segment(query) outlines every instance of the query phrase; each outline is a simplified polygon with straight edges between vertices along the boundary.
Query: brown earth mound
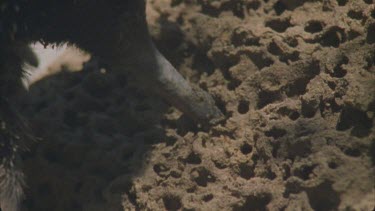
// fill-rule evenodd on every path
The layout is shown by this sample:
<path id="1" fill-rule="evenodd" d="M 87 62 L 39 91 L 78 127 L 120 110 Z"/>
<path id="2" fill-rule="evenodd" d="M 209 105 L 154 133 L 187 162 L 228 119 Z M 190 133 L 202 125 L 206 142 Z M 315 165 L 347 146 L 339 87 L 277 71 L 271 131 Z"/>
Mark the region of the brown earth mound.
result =
<path id="1" fill-rule="evenodd" d="M 372 0 L 326 0 L 322 1 L 304 0 L 160 0 L 150 0 L 148 7 L 150 29 L 160 49 L 187 78 L 212 94 L 227 118 L 225 123 L 206 130 L 192 124 L 186 117 L 157 98 L 143 93 L 126 73 L 103 72 L 92 62 L 87 64 L 83 72 L 73 73 L 63 72 L 34 84 L 22 102 L 22 110 L 29 119 L 40 141 L 23 157 L 29 185 L 27 204 L 29 210 L 234 210 L 372 210 L 375 203 L 374 177 L 375 145 L 375 6 Z"/>

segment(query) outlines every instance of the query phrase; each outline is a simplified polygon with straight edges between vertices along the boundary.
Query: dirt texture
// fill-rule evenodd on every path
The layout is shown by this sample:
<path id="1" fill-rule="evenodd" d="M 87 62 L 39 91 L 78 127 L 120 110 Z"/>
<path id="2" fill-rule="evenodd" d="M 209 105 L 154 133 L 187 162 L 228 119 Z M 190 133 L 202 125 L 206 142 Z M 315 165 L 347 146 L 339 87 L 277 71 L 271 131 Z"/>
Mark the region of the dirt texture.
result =
<path id="1" fill-rule="evenodd" d="M 28 186 L 26 204 L 29 210 L 228 210 L 242 211 L 261 210 L 373 210 L 375 203 L 375 7 L 373 0 L 196 0 L 149 0 L 147 11 L 150 30 L 159 48 L 184 76 L 210 93 L 227 117 L 225 122 L 209 129 L 196 126 L 185 116 L 159 99 L 142 91 L 142 84 L 135 84 L 127 72 L 113 72 L 92 61 L 86 64 L 83 71 L 74 73 L 65 71 L 35 83 L 20 101 L 21 108 L 40 140 L 23 157 Z"/>

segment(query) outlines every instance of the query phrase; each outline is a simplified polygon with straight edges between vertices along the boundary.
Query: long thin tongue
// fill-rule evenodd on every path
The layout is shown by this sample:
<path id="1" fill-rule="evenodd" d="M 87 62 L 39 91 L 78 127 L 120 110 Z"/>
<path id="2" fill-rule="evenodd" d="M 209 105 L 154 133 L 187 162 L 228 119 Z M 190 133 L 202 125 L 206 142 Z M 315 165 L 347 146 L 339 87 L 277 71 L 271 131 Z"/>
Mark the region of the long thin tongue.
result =
<path id="1" fill-rule="evenodd" d="M 149 81 L 153 86 L 150 88 L 152 88 L 167 101 L 172 105 L 179 109 L 194 120 L 200 123 L 212 125 L 216 124 L 224 119 L 224 116 L 221 111 L 217 108 L 213 99 L 208 93 L 196 86 L 191 85 L 183 77 L 171 64 L 154 46 L 153 48 L 156 64 L 155 66 L 157 74 L 156 78 Z"/>
<path id="2" fill-rule="evenodd" d="M 154 92 L 159 95 L 168 102 L 180 110 L 185 114 L 198 123 L 205 125 L 214 125 L 220 122 L 225 118 L 221 111 L 217 108 L 213 99 L 208 93 L 196 86 L 189 84 L 163 55 L 159 52 L 153 43 L 151 41 L 143 43 L 142 48 L 138 48 L 136 55 L 132 57 L 133 61 L 133 74 L 140 85 L 148 91 Z M 126 62 L 122 66 L 126 66 Z"/>

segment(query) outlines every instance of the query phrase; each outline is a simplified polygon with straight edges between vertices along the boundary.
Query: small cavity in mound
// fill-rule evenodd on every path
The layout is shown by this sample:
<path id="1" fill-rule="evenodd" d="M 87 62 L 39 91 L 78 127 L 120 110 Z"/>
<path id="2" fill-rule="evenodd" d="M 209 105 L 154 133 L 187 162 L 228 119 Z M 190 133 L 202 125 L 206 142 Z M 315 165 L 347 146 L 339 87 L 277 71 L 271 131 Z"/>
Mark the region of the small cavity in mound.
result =
<path id="1" fill-rule="evenodd" d="M 163 197 L 163 202 L 166 210 L 171 211 L 179 210 L 182 206 L 180 197 L 173 195 L 167 195 Z"/>
<path id="2" fill-rule="evenodd" d="M 261 91 L 258 95 L 258 99 L 259 97 L 257 104 L 257 108 L 260 109 L 272 103 L 281 99 L 282 98 L 280 93 L 278 92 L 271 92 Z"/>
<path id="3" fill-rule="evenodd" d="M 254 170 L 253 166 L 249 165 L 251 164 L 246 163 L 243 163 L 239 164 L 239 176 L 247 180 L 248 180 L 253 177 L 254 177 Z"/>
<path id="4" fill-rule="evenodd" d="M 361 155 L 361 151 L 359 149 L 353 148 L 349 148 L 344 150 L 344 154 L 351 157 L 359 157 Z"/>
<path id="5" fill-rule="evenodd" d="M 336 67 L 334 68 L 332 73 L 329 74 L 333 77 L 340 78 L 344 77 L 347 73 L 347 70 L 341 65 L 345 65 L 348 64 L 349 60 L 348 57 L 344 56 L 341 61 L 340 61 L 338 65 L 334 66 Z"/>
<path id="6" fill-rule="evenodd" d="M 266 20 L 265 26 L 270 28 L 275 31 L 280 33 L 285 32 L 288 28 L 292 26 L 291 22 L 290 24 L 290 19 L 286 18 L 288 19 L 275 19 L 267 21 Z"/>
<path id="7" fill-rule="evenodd" d="M 168 168 L 163 164 L 159 163 L 157 164 L 155 164 L 153 168 L 154 172 L 160 176 L 164 176 L 161 174 L 164 172 L 166 172 L 170 169 Z"/>
<path id="8" fill-rule="evenodd" d="M 231 39 L 232 43 L 237 47 L 242 45 L 249 46 L 258 46 L 260 45 L 259 40 L 260 42 L 260 37 L 250 36 L 251 32 L 241 27 L 234 29 Z"/>
<path id="9" fill-rule="evenodd" d="M 365 0 L 363 1 L 367 4 L 373 4 L 374 3 L 373 0 Z"/>
<path id="10" fill-rule="evenodd" d="M 240 114 L 246 114 L 249 110 L 249 105 L 250 105 L 249 101 L 245 100 L 242 100 L 239 102 L 238 109 L 237 109 Z"/>
<path id="11" fill-rule="evenodd" d="M 276 2 L 273 7 L 274 9 L 276 14 L 279 15 L 283 14 L 284 12 L 287 8 L 285 4 L 281 1 L 280 0 Z"/>
<path id="12" fill-rule="evenodd" d="M 236 205 L 233 207 L 233 211 L 263 211 L 268 210 L 267 206 L 270 202 L 272 198 L 272 195 L 269 193 L 263 193 L 261 194 L 253 195 L 246 197 L 245 203 Z"/>
<path id="13" fill-rule="evenodd" d="M 373 125 L 372 120 L 368 118 L 365 112 L 359 110 L 354 108 L 348 107 L 349 108 L 344 108 L 341 113 L 339 119 L 337 123 L 336 128 L 338 131 L 344 131 L 352 128 L 351 133 L 351 135 L 358 137 L 365 137 L 369 135 L 372 127 Z"/>
<path id="14" fill-rule="evenodd" d="M 286 95 L 289 97 L 297 96 L 305 94 L 306 92 L 307 85 L 308 85 L 311 79 L 310 77 L 304 77 L 296 79 L 293 83 L 290 83 L 287 87 L 285 91 Z"/>
<path id="15" fill-rule="evenodd" d="M 328 163 L 328 167 L 332 169 L 336 169 L 338 166 L 339 165 L 335 162 L 332 161 Z"/>
<path id="16" fill-rule="evenodd" d="M 212 200 L 214 198 L 213 194 L 206 194 L 208 195 L 204 195 L 202 198 L 202 199 L 204 202 L 208 202 Z"/>
<path id="17" fill-rule="evenodd" d="M 265 54 L 264 52 L 252 52 L 254 53 L 249 54 L 249 56 L 252 62 L 257 66 L 259 70 L 263 69 L 263 68 L 271 66 L 273 63 L 274 65 L 274 61 L 266 55 Z"/>
<path id="18" fill-rule="evenodd" d="M 248 1 L 248 5 L 247 3 L 246 7 L 248 9 L 258 10 L 261 5 L 261 2 L 257 0 L 252 0 L 254 1 Z"/>
<path id="19" fill-rule="evenodd" d="M 270 169 L 267 169 L 267 170 L 264 176 L 268 179 L 273 180 L 278 176 Z"/>
<path id="20" fill-rule="evenodd" d="M 298 112 L 294 111 L 292 112 L 287 116 L 292 120 L 297 120 L 300 116 L 300 114 Z"/>
<path id="21" fill-rule="evenodd" d="M 311 175 L 313 175 L 313 171 L 317 165 L 304 165 L 294 171 L 294 175 L 302 179 L 302 180 L 306 180 L 310 179 Z"/>
<path id="22" fill-rule="evenodd" d="M 196 70 L 201 73 L 206 73 L 209 75 L 211 75 L 214 71 L 215 67 L 211 60 L 208 58 L 206 54 L 198 52 L 194 54 L 193 59 L 192 67 L 195 71 Z"/>
<path id="23" fill-rule="evenodd" d="M 265 132 L 265 135 L 268 137 L 274 137 L 272 138 L 276 139 L 283 137 L 285 134 L 286 136 L 287 131 L 283 129 L 280 128 L 276 128 L 274 127 L 270 130 Z"/>
<path id="24" fill-rule="evenodd" d="M 337 0 L 339 6 L 345 6 L 347 4 L 348 0 Z"/>
<path id="25" fill-rule="evenodd" d="M 226 108 L 226 102 L 220 98 L 214 98 L 214 99 L 216 103 L 216 105 L 222 113 L 223 113 L 226 117 L 229 113 Z"/>
<path id="26" fill-rule="evenodd" d="M 210 171 L 204 167 L 200 167 L 195 169 L 194 169 L 191 174 L 193 179 L 197 184 L 198 185 L 203 187 L 207 187 L 208 183 L 212 183 L 216 181 L 216 178 L 212 175 Z"/>
<path id="27" fill-rule="evenodd" d="M 308 101 L 302 100 L 301 108 L 301 112 L 304 117 L 309 118 L 313 118 L 315 115 L 318 109 L 318 107 L 315 101 L 310 101 L 312 102 Z"/>
<path id="28" fill-rule="evenodd" d="M 357 31 L 353 29 L 352 29 L 348 31 L 348 40 L 352 40 L 360 36 L 361 36 L 361 32 Z"/>
<path id="29" fill-rule="evenodd" d="M 346 35 L 343 29 L 342 29 L 338 27 L 333 27 L 329 29 L 323 34 L 323 35 L 320 40 L 320 42 L 323 46 L 330 47 L 339 47 L 340 44 L 346 41 Z"/>
<path id="30" fill-rule="evenodd" d="M 286 37 L 285 39 L 284 37 L 284 42 L 288 44 L 289 46 L 294 48 L 298 46 L 299 42 L 297 41 L 299 40 L 294 37 Z"/>
<path id="31" fill-rule="evenodd" d="M 324 26 L 324 23 L 320 21 L 314 20 L 310 20 L 312 21 L 309 21 L 306 25 L 304 29 L 306 32 L 313 33 L 317 33 L 322 31 Z"/>
<path id="32" fill-rule="evenodd" d="M 350 10 L 347 14 L 350 18 L 358 20 L 361 20 L 363 17 L 362 11 L 360 11 Z"/>
<path id="33" fill-rule="evenodd" d="M 242 19 L 246 17 L 246 15 L 247 11 L 252 10 L 257 10 L 260 8 L 261 4 L 261 2 L 257 0 L 252 0 L 254 1 L 240 1 L 233 6 L 232 11 L 233 15 L 237 17 Z"/>
<path id="34" fill-rule="evenodd" d="M 251 153 L 253 149 L 253 147 L 247 143 L 244 143 L 241 147 L 240 149 L 242 153 L 242 154 L 246 155 Z"/>
<path id="35" fill-rule="evenodd" d="M 300 53 L 298 51 L 294 51 L 290 53 L 287 53 L 280 55 L 280 61 L 286 63 L 286 64 L 290 64 L 292 62 L 298 61 L 300 58 Z"/>
<path id="36" fill-rule="evenodd" d="M 232 78 L 227 85 L 228 90 L 232 91 L 234 90 L 241 85 L 242 82 L 238 80 Z"/>
<path id="37" fill-rule="evenodd" d="M 311 206 L 314 210 L 336 210 L 338 206 L 340 203 L 340 198 L 339 193 L 336 192 L 332 187 L 332 182 L 331 182 L 326 181 L 321 184 L 306 191 L 308 196 L 309 201 Z"/>
<path id="38" fill-rule="evenodd" d="M 191 152 L 185 160 L 187 162 L 185 163 L 197 165 L 201 163 L 202 161 L 198 153 L 197 155 L 196 153 L 192 152 L 192 154 Z"/>
<path id="39" fill-rule="evenodd" d="M 290 119 L 294 121 L 298 119 L 300 116 L 299 112 L 292 109 L 290 109 L 286 107 L 283 107 L 279 109 L 278 113 L 279 113 L 284 116 L 288 116 Z"/>
<path id="40" fill-rule="evenodd" d="M 275 55 L 279 55 L 285 52 L 280 48 L 280 46 L 274 41 L 272 41 L 268 46 L 268 50 L 271 54 Z"/>
<path id="41" fill-rule="evenodd" d="M 365 66 L 366 69 L 369 70 L 374 66 L 375 66 L 375 52 L 373 52 L 372 55 L 369 56 L 365 59 L 367 64 Z"/>
<path id="42" fill-rule="evenodd" d="M 367 30 L 367 37 L 366 39 L 369 44 L 371 44 L 375 43 L 375 23 L 374 23 L 370 25 Z"/>

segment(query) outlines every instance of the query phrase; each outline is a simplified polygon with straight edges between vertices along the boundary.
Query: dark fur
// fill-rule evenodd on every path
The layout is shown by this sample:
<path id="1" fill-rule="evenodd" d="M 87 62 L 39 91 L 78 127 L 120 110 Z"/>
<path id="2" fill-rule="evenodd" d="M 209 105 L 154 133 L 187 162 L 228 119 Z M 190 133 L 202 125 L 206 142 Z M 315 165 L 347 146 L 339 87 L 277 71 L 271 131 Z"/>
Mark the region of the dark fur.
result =
<path id="1" fill-rule="evenodd" d="M 118 52 L 117 46 L 128 46 L 135 49 L 134 43 L 146 41 L 149 39 L 145 19 L 145 4 L 144 0 L 51 0 L 1 0 L 0 5 L 0 205 L 3 211 L 13 211 L 20 210 L 20 205 L 24 195 L 23 191 L 24 181 L 23 175 L 19 168 L 19 153 L 26 149 L 30 138 L 27 126 L 17 114 L 9 100 L 21 86 L 22 66 L 25 62 L 36 66 L 36 60 L 32 55 L 27 45 L 32 42 L 37 41 L 48 44 L 68 42 L 88 51 L 109 63 L 116 57 L 131 57 Z M 127 30 L 131 30 L 130 34 Z"/>

